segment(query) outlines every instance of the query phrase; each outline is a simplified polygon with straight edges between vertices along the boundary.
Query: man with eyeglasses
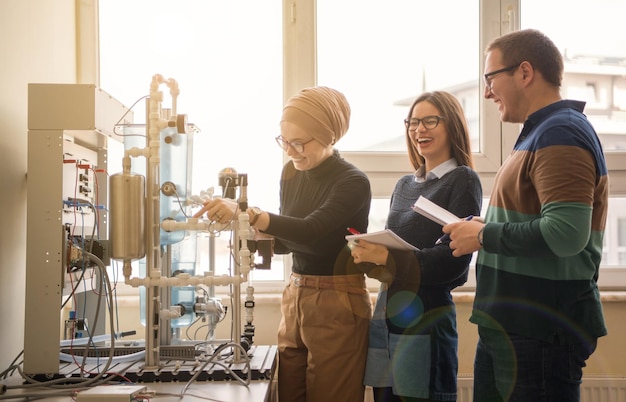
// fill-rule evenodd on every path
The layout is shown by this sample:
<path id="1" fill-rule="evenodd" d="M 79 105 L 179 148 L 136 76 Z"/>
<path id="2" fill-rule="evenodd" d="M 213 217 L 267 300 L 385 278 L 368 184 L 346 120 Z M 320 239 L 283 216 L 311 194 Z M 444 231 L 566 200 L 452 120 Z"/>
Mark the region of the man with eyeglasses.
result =
<path id="1" fill-rule="evenodd" d="M 486 49 L 484 96 L 496 104 L 503 122 L 524 123 L 513 150 L 497 172 L 484 223 L 476 220 L 445 225 L 444 232 L 450 235 L 453 254 L 460 256 L 478 250 L 476 266 L 477 289 L 470 321 L 478 325 L 479 336 L 474 367 L 474 401 L 579 401 L 584 363 L 596 348 L 598 338 L 607 334 L 597 283 L 608 204 L 608 183 L 607 168 L 599 139 L 583 112 L 585 102 L 561 99 L 560 89 L 564 66 L 561 54 L 552 41 L 539 31 L 529 29 L 510 33 L 494 40 Z"/>

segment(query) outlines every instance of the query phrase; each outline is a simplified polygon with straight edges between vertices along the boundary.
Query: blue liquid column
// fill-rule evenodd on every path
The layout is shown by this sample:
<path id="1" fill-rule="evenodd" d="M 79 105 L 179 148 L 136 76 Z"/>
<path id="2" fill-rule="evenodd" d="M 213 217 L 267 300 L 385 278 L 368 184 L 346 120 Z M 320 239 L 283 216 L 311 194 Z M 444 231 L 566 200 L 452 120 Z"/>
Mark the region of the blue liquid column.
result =
<path id="1" fill-rule="evenodd" d="M 186 199 L 191 190 L 191 171 L 193 146 L 193 134 L 178 133 L 176 127 L 169 127 L 160 131 L 160 167 L 159 171 L 161 188 L 174 191 L 160 192 L 160 220 L 173 219 L 177 221 L 185 221 L 190 209 L 186 204 Z M 163 247 L 170 246 L 171 273 L 163 273 L 171 277 L 182 271 L 191 275 L 196 275 L 197 245 L 197 237 L 195 233 L 189 234 L 184 231 L 166 232 L 161 229 L 160 234 L 160 245 Z M 182 304 L 185 308 L 185 313 L 183 317 L 171 321 L 172 329 L 190 325 L 194 320 L 193 307 L 195 300 L 195 287 L 191 286 L 171 287 L 171 305 Z M 144 138 L 137 135 L 145 135 L 145 126 L 124 127 L 124 135 L 135 134 L 125 137 L 125 149 L 136 147 L 142 148 L 146 146 Z M 140 287 L 140 321 L 144 326 L 146 322 L 145 316 L 146 288 Z M 143 158 L 133 158 L 132 163 L 132 171 L 145 175 L 145 162 Z M 145 258 L 139 261 L 140 276 L 146 276 Z"/>
<path id="2" fill-rule="evenodd" d="M 160 181 L 162 190 L 166 188 L 174 191 L 162 191 L 160 199 L 160 216 L 162 221 L 166 219 L 172 219 L 178 221 L 186 221 L 185 213 L 188 209 L 186 205 L 186 198 L 191 185 L 188 179 L 189 156 L 188 143 L 188 135 L 178 133 L 176 127 L 169 127 L 160 131 Z M 173 244 L 183 240 L 185 233 L 184 231 L 166 232 L 161 229 L 160 236 L 160 245 Z"/>

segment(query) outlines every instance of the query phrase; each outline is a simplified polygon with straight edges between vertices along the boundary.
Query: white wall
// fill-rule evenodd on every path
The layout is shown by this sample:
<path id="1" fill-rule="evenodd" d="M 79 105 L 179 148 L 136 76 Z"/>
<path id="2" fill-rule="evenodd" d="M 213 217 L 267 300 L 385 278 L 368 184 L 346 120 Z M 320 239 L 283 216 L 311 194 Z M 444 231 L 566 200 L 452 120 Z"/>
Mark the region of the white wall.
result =
<path id="1" fill-rule="evenodd" d="M 3 227 L 0 231 L 0 323 L 0 368 L 5 369 L 23 348 L 26 247 L 26 177 L 27 155 L 27 87 L 29 82 L 54 83 L 75 83 L 76 71 L 75 30 L 75 0 L 0 0 L 0 53 L 2 57 L 0 72 L 0 142 L 0 221 Z"/>

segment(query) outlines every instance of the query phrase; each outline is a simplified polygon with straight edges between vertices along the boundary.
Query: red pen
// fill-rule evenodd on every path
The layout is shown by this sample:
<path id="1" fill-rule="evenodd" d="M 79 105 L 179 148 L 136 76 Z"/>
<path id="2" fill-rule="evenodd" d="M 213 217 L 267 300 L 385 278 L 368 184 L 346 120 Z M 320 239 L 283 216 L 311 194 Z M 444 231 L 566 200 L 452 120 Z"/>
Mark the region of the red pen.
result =
<path id="1" fill-rule="evenodd" d="M 357 230 L 353 228 L 349 227 L 348 227 L 347 229 L 351 234 L 355 235 L 362 234 Z"/>

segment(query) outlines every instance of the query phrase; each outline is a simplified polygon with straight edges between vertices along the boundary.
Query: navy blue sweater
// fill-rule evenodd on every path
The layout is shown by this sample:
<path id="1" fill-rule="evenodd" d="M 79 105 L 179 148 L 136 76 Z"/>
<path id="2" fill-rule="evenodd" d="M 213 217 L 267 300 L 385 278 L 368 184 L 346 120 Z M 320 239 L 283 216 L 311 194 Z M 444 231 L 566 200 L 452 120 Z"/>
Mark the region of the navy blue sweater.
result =
<path id="1" fill-rule="evenodd" d="M 417 293 L 418 298 L 423 306 L 424 316 L 410 332 L 421 333 L 428 331 L 431 320 L 423 318 L 428 317 L 428 312 L 436 308 L 453 304 L 450 291 L 466 282 L 471 255 L 453 257 L 448 240 L 439 245 L 435 245 L 436 240 L 443 234 L 440 225 L 412 210 L 412 206 L 420 195 L 462 218 L 472 215 L 479 216 L 482 202 L 482 187 L 478 176 L 475 171 L 466 166 L 459 166 L 438 179 L 418 183 L 413 174 L 402 177 L 397 183 L 391 199 L 390 210 L 386 226 L 405 240 L 419 248 L 419 252 L 391 250 L 387 265 L 396 272 L 396 278 L 389 288 L 388 298 L 392 298 L 395 293 L 405 290 Z M 398 328 L 389 320 L 389 331 L 397 333 L 407 333 L 407 328 Z"/>

